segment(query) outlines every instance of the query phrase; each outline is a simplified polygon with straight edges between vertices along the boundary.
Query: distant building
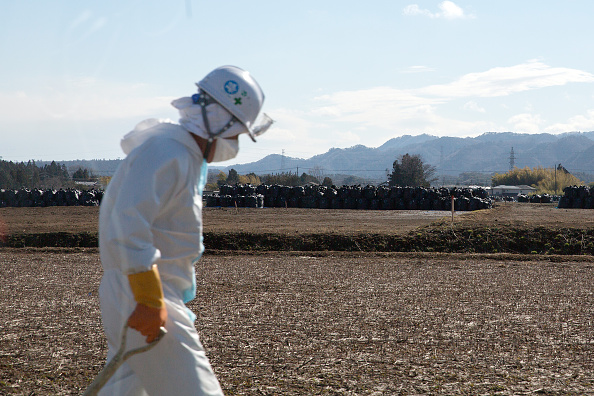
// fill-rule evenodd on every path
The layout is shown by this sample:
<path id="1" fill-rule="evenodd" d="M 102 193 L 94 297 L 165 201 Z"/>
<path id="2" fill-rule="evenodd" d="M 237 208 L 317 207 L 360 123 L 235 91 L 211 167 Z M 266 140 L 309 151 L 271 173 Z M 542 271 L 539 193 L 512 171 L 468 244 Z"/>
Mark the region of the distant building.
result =
<path id="1" fill-rule="evenodd" d="M 524 185 L 512 186 L 504 185 L 500 185 L 491 188 L 491 195 L 495 196 L 510 197 L 515 197 L 520 194 L 529 195 L 536 193 L 536 188 L 530 186 Z"/>
<path id="2" fill-rule="evenodd" d="M 84 186 L 89 187 L 99 187 L 100 185 L 101 184 L 97 181 L 74 181 L 75 184 Z"/>

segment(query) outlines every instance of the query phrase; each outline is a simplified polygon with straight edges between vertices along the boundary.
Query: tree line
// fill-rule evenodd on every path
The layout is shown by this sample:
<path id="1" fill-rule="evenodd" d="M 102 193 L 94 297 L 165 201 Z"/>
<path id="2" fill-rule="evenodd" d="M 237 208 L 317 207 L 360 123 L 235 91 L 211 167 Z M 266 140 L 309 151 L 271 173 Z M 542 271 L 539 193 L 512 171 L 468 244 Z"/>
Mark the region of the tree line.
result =
<path id="1" fill-rule="evenodd" d="M 280 185 L 292 187 L 305 185 L 311 183 L 329 187 L 334 185 L 332 180 L 329 176 L 324 177 L 316 176 L 305 173 L 298 175 L 297 173 L 285 172 L 274 174 L 268 174 L 259 176 L 254 173 L 250 173 L 246 175 L 239 175 L 236 170 L 230 169 L 228 175 L 221 171 L 215 176 L 211 176 L 208 181 L 206 187 L 207 190 L 217 190 L 224 185 L 248 184 L 256 186 L 263 184 L 270 185 Z M 435 177 L 436 169 L 434 166 L 424 163 L 419 155 L 410 155 L 408 153 L 399 157 L 393 164 L 392 172 L 388 172 L 387 177 L 388 179 L 387 184 L 391 187 L 428 187 L 438 179 Z"/>
<path id="2" fill-rule="evenodd" d="M 8 161 L 0 160 L 0 189 L 38 188 L 43 189 L 71 188 L 75 186 L 75 181 L 96 181 L 97 177 L 87 169 L 80 167 L 70 176 L 68 170 L 64 164 L 59 164 L 54 161 L 39 167 L 34 161 L 15 163 Z M 503 174 L 494 173 L 491 177 L 491 185 L 528 185 L 536 188 L 538 194 L 545 194 L 558 195 L 566 186 L 579 186 L 585 184 L 560 164 L 553 168 L 515 168 Z M 300 175 L 292 172 L 285 172 L 274 174 L 257 175 L 253 172 L 246 175 L 239 175 L 236 170 L 230 169 L 228 175 L 221 171 L 217 174 L 209 174 L 206 190 L 218 190 L 221 185 L 249 184 L 256 186 L 262 184 L 270 185 L 301 186 L 312 183 L 330 187 L 334 184 L 331 177 L 304 173 Z M 407 153 L 398 157 L 394 162 L 391 170 L 387 170 L 385 184 L 391 187 L 431 187 L 438 180 L 435 167 L 424 162 L 420 155 Z M 103 177 L 102 185 L 107 185 L 110 177 Z M 341 184 L 352 185 L 357 183 L 346 182 L 348 178 Z"/>
<path id="3" fill-rule="evenodd" d="M 522 169 L 515 168 L 503 174 L 496 173 L 491 176 L 491 186 L 504 185 L 527 185 L 536 188 L 537 194 L 545 194 L 556 195 L 561 194 L 564 188 L 570 186 L 581 186 L 585 184 L 581 179 L 572 174 L 564 167 L 560 163 L 556 167 L 550 168 L 544 168 L 540 167 L 532 168 L 526 167 Z M 392 172 L 388 174 L 388 186 L 397 186 L 428 187 L 438 179 L 435 177 L 436 169 L 434 166 L 424 163 L 419 155 L 409 155 L 408 153 L 399 157 L 393 164 Z"/>
<path id="4" fill-rule="evenodd" d="M 239 175 L 235 169 L 230 169 L 228 175 L 221 171 L 215 176 L 210 176 L 206 186 L 206 190 L 217 190 L 224 185 L 249 184 L 255 186 L 263 184 L 270 185 L 301 186 L 310 183 L 321 184 L 327 186 L 332 186 L 332 179 L 329 177 L 324 177 L 322 180 L 318 177 L 303 172 L 300 176 L 295 173 L 285 172 L 274 174 L 257 175 L 254 173 L 249 173 L 246 175 Z"/>
<path id="5" fill-rule="evenodd" d="M 36 165 L 35 161 L 21 162 L 16 163 L 9 161 L 0 160 L 0 189 L 38 188 L 43 189 L 69 188 L 74 187 L 73 179 L 82 180 L 93 180 L 93 174 L 85 169 L 79 169 L 70 177 L 68 170 L 64 164 L 59 164 L 54 161 L 41 167 Z"/>

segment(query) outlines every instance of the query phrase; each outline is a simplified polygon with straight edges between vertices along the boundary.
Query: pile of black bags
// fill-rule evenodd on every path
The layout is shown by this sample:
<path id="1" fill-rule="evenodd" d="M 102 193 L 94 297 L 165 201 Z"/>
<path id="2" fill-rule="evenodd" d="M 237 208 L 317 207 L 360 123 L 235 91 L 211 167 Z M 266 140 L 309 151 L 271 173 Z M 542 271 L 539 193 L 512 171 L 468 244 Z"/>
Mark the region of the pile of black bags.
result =
<path id="1" fill-rule="evenodd" d="M 541 194 L 543 195 L 536 194 L 530 195 L 520 194 L 516 197 L 518 202 L 527 203 L 549 203 L 553 202 L 554 197 L 552 197 L 548 194 Z"/>
<path id="2" fill-rule="evenodd" d="M 99 190 L 88 190 L 64 189 L 55 190 L 49 189 L 45 190 L 37 189 L 27 189 L 13 190 L 9 189 L 7 190 L 0 190 L 0 207 L 37 207 L 60 206 L 98 206 L 103 196 L 103 191 Z"/>
<path id="3" fill-rule="evenodd" d="M 253 208 L 268 207 L 335 209 L 388 210 L 451 210 L 451 196 L 455 198 L 454 203 L 456 211 L 469 211 L 492 208 L 492 201 L 485 189 L 455 188 L 424 188 L 420 187 L 352 186 L 332 187 L 316 185 L 298 186 L 294 187 L 277 185 L 225 185 L 220 187 L 219 193 L 205 197 L 207 207 L 249 207 Z"/>
<path id="4" fill-rule="evenodd" d="M 563 189 L 564 194 L 559 201 L 558 208 L 562 208 L 587 209 L 594 209 L 594 187 L 580 186 L 569 186 Z"/>

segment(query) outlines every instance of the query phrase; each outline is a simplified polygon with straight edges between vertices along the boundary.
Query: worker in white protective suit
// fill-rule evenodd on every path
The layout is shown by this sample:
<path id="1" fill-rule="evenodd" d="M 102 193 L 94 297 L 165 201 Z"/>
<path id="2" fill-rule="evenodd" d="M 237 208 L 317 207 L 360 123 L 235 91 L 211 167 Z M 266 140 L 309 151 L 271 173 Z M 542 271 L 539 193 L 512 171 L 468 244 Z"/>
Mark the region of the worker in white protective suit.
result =
<path id="1" fill-rule="evenodd" d="M 101 391 L 100 395 L 222 395 L 222 390 L 207 358 L 194 325 L 196 316 L 184 305 L 196 295 L 195 264 L 204 250 L 202 242 L 202 193 L 207 177 L 207 163 L 228 160 L 238 155 L 238 134 L 247 133 L 254 140 L 272 124 L 272 120 L 260 112 L 264 98 L 261 88 L 248 72 L 233 66 L 224 66 L 214 70 L 198 83 L 198 94 L 171 102 L 179 110 L 181 117 L 178 124 L 153 119 L 144 121 L 122 139 L 121 145 L 127 156 L 112 178 L 101 203 L 99 225 L 100 255 L 104 273 L 100 288 L 102 319 L 108 342 L 108 361 L 116 354 L 125 323 L 129 325 L 127 345 L 132 349 L 154 341 L 163 325 L 168 332 L 157 345 L 149 351 L 132 357 L 123 364 Z"/>

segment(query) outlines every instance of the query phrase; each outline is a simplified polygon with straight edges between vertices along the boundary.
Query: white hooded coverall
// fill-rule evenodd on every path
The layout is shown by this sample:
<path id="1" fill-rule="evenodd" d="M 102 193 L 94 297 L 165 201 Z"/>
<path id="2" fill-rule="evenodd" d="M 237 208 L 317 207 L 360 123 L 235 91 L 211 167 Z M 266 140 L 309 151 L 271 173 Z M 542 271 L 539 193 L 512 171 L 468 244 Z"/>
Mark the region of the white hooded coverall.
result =
<path id="1" fill-rule="evenodd" d="M 146 120 L 122 140 L 122 147 L 127 155 L 111 180 L 101 203 L 99 233 L 100 255 L 104 273 L 100 288 L 100 298 L 103 323 L 108 342 L 108 360 L 112 358 L 119 347 L 122 329 L 136 304 L 126 275 L 150 270 L 152 264 L 157 264 L 161 278 L 168 317 L 166 323 L 167 335 L 150 351 L 134 356 L 122 365 L 102 390 L 100 395 L 222 395 L 222 391 L 204 351 L 194 325 L 195 315 L 184 305 L 195 297 L 196 289 L 194 264 L 203 252 L 201 211 L 202 207 L 202 191 L 206 178 L 207 165 L 196 142 L 185 128 L 173 123 Z M 145 337 L 135 330 L 129 328 L 127 345 L 130 349 L 147 344 Z"/>

